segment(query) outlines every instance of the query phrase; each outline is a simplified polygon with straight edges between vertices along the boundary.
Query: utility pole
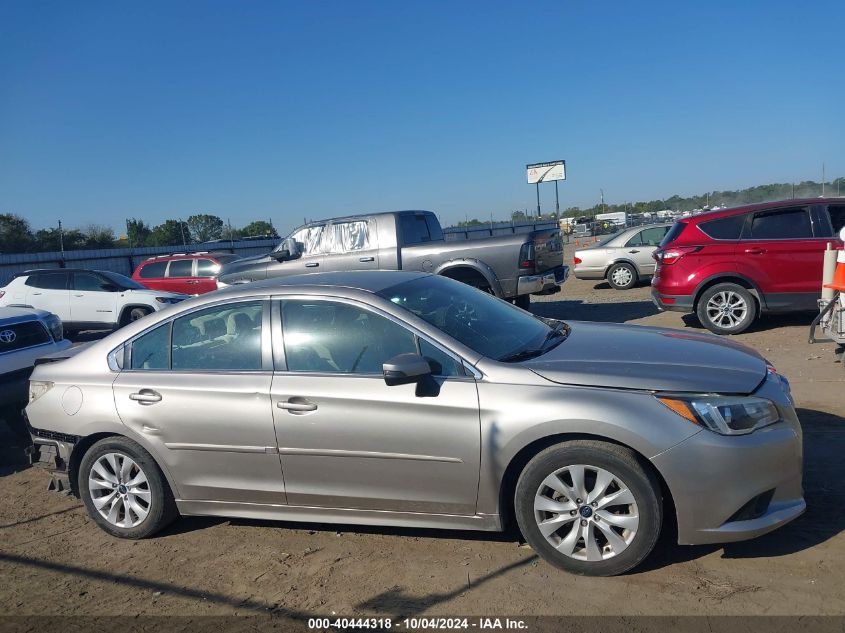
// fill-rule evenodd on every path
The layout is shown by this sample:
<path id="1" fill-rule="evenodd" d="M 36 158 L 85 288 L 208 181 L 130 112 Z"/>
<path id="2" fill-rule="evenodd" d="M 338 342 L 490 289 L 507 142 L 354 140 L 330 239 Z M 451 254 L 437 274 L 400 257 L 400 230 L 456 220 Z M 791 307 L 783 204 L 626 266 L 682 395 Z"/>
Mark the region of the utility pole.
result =
<path id="1" fill-rule="evenodd" d="M 537 209 L 538 219 L 541 215 L 540 199 L 539 192 L 539 180 L 536 184 L 535 182 L 536 189 Z"/>
<path id="2" fill-rule="evenodd" d="M 130 227 L 128 218 L 124 220 L 126 226 L 128 246 L 131 252 L 132 246 L 132 240 L 130 231 Z"/>
<path id="3" fill-rule="evenodd" d="M 792 186 L 792 199 L 795 199 L 795 185 L 793 181 Z"/>
<path id="4" fill-rule="evenodd" d="M 822 166 L 822 187 L 821 194 L 823 198 L 825 195 L 825 164 L 823 161 Z"/>
<path id="5" fill-rule="evenodd" d="M 64 259 L 63 233 L 62 224 L 61 220 L 59 220 L 58 223 L 59 236 L 60 244 L 60 250 L 62 254 L 62 259 Z"/>

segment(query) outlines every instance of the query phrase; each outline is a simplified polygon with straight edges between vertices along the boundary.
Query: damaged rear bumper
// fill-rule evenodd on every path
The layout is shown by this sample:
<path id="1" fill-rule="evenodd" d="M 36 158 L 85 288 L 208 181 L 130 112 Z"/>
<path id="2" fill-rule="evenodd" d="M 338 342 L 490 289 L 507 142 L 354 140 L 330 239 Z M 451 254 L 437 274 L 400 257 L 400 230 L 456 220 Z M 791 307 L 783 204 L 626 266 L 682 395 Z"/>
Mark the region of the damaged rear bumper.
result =
<path id="1" fill-rule="evenodd" d="M 27 449 L 30 464 L 43 466 L 51 475 L 51 480 L 47 489 L 62 492 L 72 492 L 69 476 L 69 465 L 72 452 L 80 438 L 78 436 L 32 428 L 24 411 L 24 420 L 33 442 Z"/>

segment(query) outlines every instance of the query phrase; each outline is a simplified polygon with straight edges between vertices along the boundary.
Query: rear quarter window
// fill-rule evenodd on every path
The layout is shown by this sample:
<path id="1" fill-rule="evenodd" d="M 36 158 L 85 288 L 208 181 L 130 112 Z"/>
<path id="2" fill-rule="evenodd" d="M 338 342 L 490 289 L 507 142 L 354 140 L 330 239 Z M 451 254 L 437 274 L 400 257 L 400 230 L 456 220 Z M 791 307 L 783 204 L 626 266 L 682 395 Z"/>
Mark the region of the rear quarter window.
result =
<path id="1" fill-rule="evenodd" d="M 721 240 L 737 240 L 740 238 L 744 224 L 746 220 L 746 214 L 740 214 L 700 223 L 699 227 L 705 234 L 714 239 Z"/>

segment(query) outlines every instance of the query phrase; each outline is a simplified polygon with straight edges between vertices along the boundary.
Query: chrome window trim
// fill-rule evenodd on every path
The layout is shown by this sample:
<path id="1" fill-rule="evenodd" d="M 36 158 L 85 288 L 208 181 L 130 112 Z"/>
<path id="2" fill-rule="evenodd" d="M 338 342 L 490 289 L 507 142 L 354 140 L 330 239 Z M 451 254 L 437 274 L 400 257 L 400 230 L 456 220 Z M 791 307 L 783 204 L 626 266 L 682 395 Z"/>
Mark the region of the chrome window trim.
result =
<path id="1" fill-rule="evenodd" d="M 326 301 L 351 305 L 374 313 L 385 318 L 410 332 L 418 338 L 425 341 L 448 356 L 459 366 L 465 369 L 472 366 L 466 360 L 441 344 L 435 341 L 412 325 L 371 304 L 348 298 L 326 295 L 289 294 L 291 295 L 273 295 L 271 298 L 278 311 L 278 328 L 280 345 L 284 354 L 284 339 L 282 323 L 280 302 L 286 300 Z M 289 371 L 285 362 L 284 369 L 277 370 L 291 375 L 330 376 L 384 377 L 382 373 L 371 373 L 367 374 L 359 373 L 327 372 L 309 372 Z M 473 368 L 467 376 L 435 376 L 437 377 L 451 380 L 474 381 L 483 377 L 478 370 Z"/>

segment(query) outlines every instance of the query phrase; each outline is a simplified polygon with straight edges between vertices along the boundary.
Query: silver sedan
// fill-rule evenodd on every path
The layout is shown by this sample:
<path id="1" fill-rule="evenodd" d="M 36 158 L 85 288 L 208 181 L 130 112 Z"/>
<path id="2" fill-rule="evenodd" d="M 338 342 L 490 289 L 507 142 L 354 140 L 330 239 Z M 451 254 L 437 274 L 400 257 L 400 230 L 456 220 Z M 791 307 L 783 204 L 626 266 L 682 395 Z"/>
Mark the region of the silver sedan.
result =
<path id="1" fill-rule="evenodd" d="M 80 496 L 93 521 L 113 536 L 137 539 L 153 535 L 181 514 L 497 531 L 513 516 L 529 544 L 550 563 L 577 574 L 613 575 L 634 567 L 649 554 L 670 511 L 682 545 L 748 539 L 780 527 L 803 512 L 801 430 L 786 381 L 753 350 L 707 335 L 633 326 L 544 320 L 457 281 L 422 273 L 374 272 L 316 274 L 241 285 L 201 296 L 146 317 L 85 348 L 59 354 L 34 369 L 26 413 L 39 458 L 52 464 L 56 480 Z"/>
<path id="2" fill-rule="evenodd" d="M 625 229 L 611 235 L 594 245 L 575 251 L 573 275 L 578 279 L 591 280 L 606 279 L 614 289 L 627 289 L 633 287 L 638 281 L 648 278 L 654 273 L 655 265 L 652 254 L 672 225 L 672 223 Z"/>

